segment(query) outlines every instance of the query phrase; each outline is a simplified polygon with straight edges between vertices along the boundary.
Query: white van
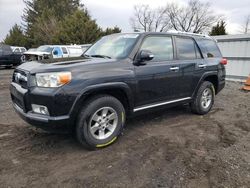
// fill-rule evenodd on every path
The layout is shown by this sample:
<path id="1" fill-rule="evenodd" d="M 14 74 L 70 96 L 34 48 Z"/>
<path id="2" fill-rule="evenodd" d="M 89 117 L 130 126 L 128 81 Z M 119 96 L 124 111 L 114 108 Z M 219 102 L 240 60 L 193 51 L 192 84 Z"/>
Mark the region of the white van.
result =
<path id="1" fill-rule="evenodd" d="M 84 52 L 80 45 L 43 45 L 39 47 L 36 50 L 28 51 L 24 53 L 26 61 L 33 60 L 38 60 L 54 58 L 59 58 L 76 57 L 80 57 L 83 53 Z"/>

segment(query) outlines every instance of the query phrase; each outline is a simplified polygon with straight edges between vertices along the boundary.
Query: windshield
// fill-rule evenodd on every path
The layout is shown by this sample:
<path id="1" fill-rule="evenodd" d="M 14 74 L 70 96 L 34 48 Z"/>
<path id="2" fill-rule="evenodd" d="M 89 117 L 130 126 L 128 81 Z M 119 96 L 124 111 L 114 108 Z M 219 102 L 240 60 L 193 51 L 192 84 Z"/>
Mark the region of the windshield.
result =
<path id="1" fill-rule="evenodd" d="M 41 52 L 46 52 L 50 53 L 52 50 L 52 48 L 51 47 L 47 45 L 45 45 L 38 47 L 36 50 L 36 51 Z"/>
<path id="2" fill-rule="evenodd" d="M 118 59 L 122 59 L 127 57 L 131 51 L 139 35 L 140 34 L 114 34 L 116 35 L 111 35 L 103 37 L 88 49 L 84 54 L 84 55 L 88 56 L 97 57 L 101 57 L 106 58 L 104 57 Z"/>

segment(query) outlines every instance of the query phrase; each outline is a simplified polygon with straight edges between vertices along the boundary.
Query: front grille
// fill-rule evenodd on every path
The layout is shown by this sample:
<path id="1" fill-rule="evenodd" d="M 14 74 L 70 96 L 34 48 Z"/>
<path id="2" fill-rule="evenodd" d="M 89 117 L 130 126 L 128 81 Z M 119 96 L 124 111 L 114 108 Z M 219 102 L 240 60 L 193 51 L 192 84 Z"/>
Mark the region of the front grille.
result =
<path id="1" fill-rule="evenodd" d="M 28 84 L 27 86 L 28 82 L 28 73 L 21 70 L 16 69 L 13 74 L 12 81 L 13 82 L 14 82 L 20 85 L 24 88 L 27 88 Z"/>

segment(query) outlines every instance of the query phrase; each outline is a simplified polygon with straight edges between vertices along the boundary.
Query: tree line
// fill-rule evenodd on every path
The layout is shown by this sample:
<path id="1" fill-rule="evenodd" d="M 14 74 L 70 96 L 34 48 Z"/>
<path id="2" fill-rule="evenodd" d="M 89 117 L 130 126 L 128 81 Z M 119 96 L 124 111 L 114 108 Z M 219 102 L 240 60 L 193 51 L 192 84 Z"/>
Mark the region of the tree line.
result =
<path id="1" fill-rule="evenodd" d="M 175 30 L 187 32 L 199 33 L 206 32 L 208 33 L 210 29 L 214 26 L 210 34 L 214 35 L 219 34 L 226 34 L 225 29 L 226 25 L 222 15 L 218 15 L 213 11 L 209 2 L 202 2 L 198 0 L 190 0 L 187 5 L 181 5 L 173 2 L 166 4 L 166 6 L 153 9 L 148 5 L 136 5 L 134 8 L 134 15 L 130 19 L 130 23 L 134 31 L 155 32 L 162 32 L 170 30 Z"/>
<path id="2" fill-rule="evenodd" d="M 12 27 L 3 42 L 10 45 L 15 45 L 29 47 L 36 47 L 43 44 L 81 44 L 92 43 L 102 36 L 114 33 L 118 33 L 122 30 L 117 26 L 103 30 L 90 15 L 86 7 L 77 0 L 23 0 L 26 6 L 23 12 L 22 19 L 23 21 L 21 26 L 16 24 Z M 227 35 L 225 18 L 221 15 L 216 14 L 213 10 L 209 2 L 202 2 L 199 0 L 190 0 L 187 5 L 181 5 L 174 2 L 166 4 L 166 6 L 153 9 L 148 5 L 138 5 L 134 6 L 134 12 L 130 19 L 130 24 L 134 31 L 153 32 L 153 31 L 162 32 L 170 30 L 174 30 L 197 33 L 207 33 L 211 35 Z M 244 25 L 242 29 L 244 33 L 248 33 L 249 31 L 250 16 L 247 16 Z"/>
<path id="3" fill-rule="evenodd" d="M 225 17 L 213 11 L 210 2 L 205 2 L 198 0 L 191 0 L 186 4 L 180 4 L 175 2 L 167 3 L 164 7 L 152 8 L 148 4 L 143 4 L 134 6 L 134 13 L 130 20 L 130 24 L 134 31 L 153 32 L 164 32 L 170 30 L 175 30 L 187 32 L 200 33 L 206 33 L 210 35 L 223 35 L 227 34 L 226 30 L 226 26 Z M 245 33 L 245 34 L 250 32 L 250 13 L 245 19 L 244 23 L 240 29 L 239 27 L 239 33 Z"/>
<path id="4" fill-rule="evenodd" d="M 21 26 L 16 24 L 12 27 L 3 42 L 10 45 L 24 46 L 28 48 L 32 47 L 36 47 L 40 45 L 47 44 L 81 44 L 92 43 L 102 36 L 114 33 L 122 32 L 120 28 L 116 26 L 112 28 L 106 28 L 104 31 L 96 22 L 96 20 L 92 19 L 87 9 L 84 5 L 80 3 L 80 0 L 24 0 L 25 6 L 22 17 L 23 22 Z"/>

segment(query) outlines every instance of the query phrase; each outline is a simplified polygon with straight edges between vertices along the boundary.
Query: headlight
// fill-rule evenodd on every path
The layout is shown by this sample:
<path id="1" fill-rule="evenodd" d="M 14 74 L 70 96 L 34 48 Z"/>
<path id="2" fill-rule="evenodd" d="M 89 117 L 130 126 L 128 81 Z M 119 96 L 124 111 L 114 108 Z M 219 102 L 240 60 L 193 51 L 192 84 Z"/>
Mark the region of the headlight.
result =
<path id="1" fill-rule="evenodd" d="M 50 73 L 37 73 L 36 76 L 36 83 L 38 87 L 59 87 L 70 82 L 71 80 L 71 72 L 52 72 Z"/>

